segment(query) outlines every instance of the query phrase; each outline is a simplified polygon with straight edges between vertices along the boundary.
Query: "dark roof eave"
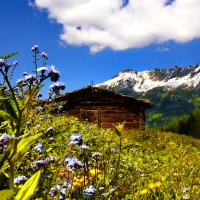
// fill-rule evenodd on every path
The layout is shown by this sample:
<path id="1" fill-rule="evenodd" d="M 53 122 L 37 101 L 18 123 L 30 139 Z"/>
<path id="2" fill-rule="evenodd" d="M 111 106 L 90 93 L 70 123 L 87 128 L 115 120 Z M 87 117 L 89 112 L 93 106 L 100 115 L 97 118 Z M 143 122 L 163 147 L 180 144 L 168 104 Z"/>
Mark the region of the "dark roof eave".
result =
<path id="1" fill-rule="evenodd" d="M 118 93 L 111 90 L 108 90 L 104 88 L 98 87 L 87 86 L 83 88 L 78 90 L 75 90 L 70 93 L 61 94 L 57 97 L 53 99 L 57 102 L 61 101 L 65 101 L 69 99 L 69 97 L 78 93 L 84 92 L 86 90 L 90 89 L 96 91 L 94 90 L 98 91 L 96 90 L 101 91 L 103 91 L 114 94 L 114 95 L 119 96 L 126 99 L 132 99 L 138 101 L 139 101 L 143 104 L 145 108 L 150 108 L 154 106 L 155 106 L 155 104 L 147 99 L 135 99 L 135 98 L 130 96 L 126 94 Z"/>

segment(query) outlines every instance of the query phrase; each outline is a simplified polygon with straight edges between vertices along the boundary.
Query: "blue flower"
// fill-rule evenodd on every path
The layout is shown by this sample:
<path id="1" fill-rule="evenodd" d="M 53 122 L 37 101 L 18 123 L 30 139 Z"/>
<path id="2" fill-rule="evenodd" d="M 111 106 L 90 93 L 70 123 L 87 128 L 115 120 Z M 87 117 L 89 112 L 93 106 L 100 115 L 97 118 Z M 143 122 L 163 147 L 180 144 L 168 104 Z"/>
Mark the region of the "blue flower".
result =
<path id="1" fill-rule="evenodd" d="M 56 159 L 56 157 L 54 156 L 50 156 L 52 157 L 47 157 L 45 160 L 46 163 L 54 163 Z"/>
<path id="2" fill-rule="evenodd" d="M 9 138 L 9 135 L 5 133 L 3 133 L 0 138 L 0 140 L 4 140 L 4 142 L 8 142 Z"/>
<path id="3" fill-rule="evenodd" d="M 3 151 L 3 152 L 7 149 L 9 141 L 9 137 L 10 138 L 8 134 L 4 133 L 3 133 L 0 138 L 0 152 Z"/>
<path id="4" fill-rule="evenodd" d="M 32 51 L 38 53 L 39 53 L 39 46 L 37 45 L 33 45 L 31 48 Z"/>
<path id="5" fill-rule="evenodd" d="M 131 167 L 133 166 L 132 163 L 128 163 L 128 166 Z"/>
<path id="6" fill-rule="evenodd" d="M 13 64 L 14 65 L 18 65 L 18 61 L 14 61 Z"/>
<path id="7" fill-rule="evenodd" d="M 0 67 L 5 66 L 7 64 L 7 60 L 5 59 L 1 59 L 0 57 Z"/>
<path id="8" fill-rule="evenodd" d="M 60 72 L 56 70 L 58 69 L 54 68 L 56 67 L 52 65 L 53 66 L 48 67 L 48 75 L 53 83 L 54 82 L 55 82 L 59 80 L 60 76 Z"/>
<path id="9" fill-rule="evenodd" d="M 41 167 L 46 165 L 48 163 L 44 160 L 37 160 L 36 162 L 35 160 L 32 166 L 33 168 L 37 167 Z"/>
<path id="10" fill-rule="evenodd" d="M 8 64 L 4 62 L 1 63 L 0 61 L 0 67 L 2 67 L 3 66 L 6 73 L 7 73 L 9 69 L 12 65 L 13 64 Z M 7 62 L 7 61 L 6 60 L 6 62 Z"/>
<path id="11" fill-rule="evenodd" d="M 96 159 L 101 159 L 99 158 L 103 155 L 102 154 L 98 152 L 94 152 L 96 153 L 92 154 L 92 157 Z"/>
<path id="12" fill-rule="evenodd" d="M 54 130 L 54 128 L 53 127 L 49 127 L 48 129 L 47 127 L 46 133 L 53 132 Z"/>
<path id="13" fill-rule="evenodd" d="M 36 75 L 28 74 L 30 75 L 25 75 L 25 76 L 24 80 L 30 84 L 38 83 L 38 81 Z"/>
<path id="14" fill-rule="evenodd" d="M 112 187 L 110 190 L 111 193 L 115 191 L 114 187 L 113 189 Z"/>
<path id="15" fill-rule="evenodd" d="M 84 144 L 80 145 L 79 148 L 83 151 L 89 150 L 89 146 L 87 146 Z"/>
<path id="16" fill-rule="evenodd" d="M 30 126 L 31 124 L 30 120 L 29 122 L 28 120 L 27 125 Z"/>
<path id="17" fill-rule="evenodd" d="M 97 189 L 95 188 L 91 185 L 88 187 L 83 191 L 84 195 L 85 198 L 88 199 L 92 196 L 94 196 Z"/>
<path id="18" fill-rule="evenodd" d="M 47 67 L 41 66 L 43 67 L 37 68 L 37 70 L 38 72 L 43 71 L 48 71 L 48 67 Z"/>
<path id="19" fill-rule="evenodd" d="M 39 129 L 40 127 L 40 125 L 38 123 L 35 127 L 35 129 Z"/>
<path id="20" fill-rule="evenodd" d="M 119 174 L 118 177 L 121 178 L 123 177 L 123 174 Z"/>
<path id="21" fill-rule="evenodd" d="M 41 106 L 37 106 L 36 109 L 37 111 L 41 111 L 42 109 L 42 107 Z"/>
<path id="22" fill-rule="evenodd" d="M 14 178 L 14 184 L 18 184 L 16 185 L 21 184 L 25 183 L 28 178 L 27 179 L 24 175 L 20 175 L 22 176 L 18 176 L 17 178 Z"/>
<path id="23" fill-rule="evenodd" d="M 42 152 L 44 148 L 44 144 L 42 143 L 38 143 L 34 148 L 34 150 L 40 152 L 41 153 Z"/>
<path id="24" fill-rule="evenodd" d="M 140 168 L 136 168 L 137 173 L 138 172 L 141 172 L 141 169 Z"/>
<path id="25" fill-rule="evenodd" d="M 56 95 L 58 95 L 60 91 L 60 90 L 64 90 L 65 88 L 65 84 L 62 82 L 58 83 L 60 82 L 56 82 L 56 83 L 51 84 L 49 88 L 54 92 L 55 92 Z"/>
<path id="26" fill-rule="evenodd" d="M 48 194 L 49 196 L 54 197 L 56 194 L 57 196 L 57 190 L 58 192 L 61 188 L 62 187 L 58 184 L 55 185 L 51 188 L 49 193 Z"/>
<path id="27" fill-rule="evenodd" d="M 60 82 L 59 84 L 60 90 L 65 90 L 65 86 L 66 88 L 65 83 L 61 82 Z"/>
<path id="28" fill-rule="evenodd" d="M 22 78 L 21 78 L 16 81 L 17 85 L 26 84 L 27 84 L 26 79 Z"/>
<path id="29" fill-rule="evenodd" d="M 41 115 L 40 117 L 40 121 L 43 121 L 44 120 L 46 115 Z"/>
<path id="30" fill-rule="evenodd" d="M 62 187 L 63 188 L 69 187 L 67 188 L 73 190 L 76 188 L 72 185 L 73 184 L 67 181 L 64 181 Z M 67 186 L 67 184 L 68 184 L 68 185 Z"/>
<path id="31" fill-rule="evenodd" d="M 72 135 L 71 135 L 69 144 L 72 145 L 77 145 L 75 144 L 82 145 L 83 143 L 82 134 L 74 134 Z"/>
<path id="32" fill-rule="evenodd" d="M 29 74 L 27 72 L 23 72 L 23 76 L 25 76 Z"/>
<path id="33" fill-rule="evenodd" d="M 143 177 L 146 175 L 144 174 L 139 175 L 142 177 Z"/>
<path id="34" fill-rule="evenodd" d="M 48 71 L 48 68 L 43 66 L 39 68 L 37 68 L 38 73 L 39 72 L 41 71 L 41 78 L 46 78 L 45 71 Z"/>
<path id="35" fill-rule="evenodd" d="M 189 191 L 189 189 L 188 188 L 184 188 L 183 191 L 185 193 Z"/>
<path id="36" fill-rule="evenodd" d="M 83 163 L 76 158 L 72 158 L 69 156 L 67 156 L 64 162 L 66 163 L 66 166 L 72 169 L 75 168 L 76 169 L 81 168 L 85 165 Z"/>
<path id="37" fill-rule="evenodd" d="M 37 94 L 38 100 L 41 96 L 42 98 L 42 93 L 38 93 L 40 94 Z"/>
<path id="38" fill-rule="evenodd" d="M 63 111 L 64 107 L 63 106 L 59 106 L 57 109 L 59 114 L 60 113 Z"/>
<path id="39" fill-rule="evenodd" d="M 47 58 L 48 56 L 49 55 L 45 52 L 42 52 L 41 55 L 43 58 Z"/>

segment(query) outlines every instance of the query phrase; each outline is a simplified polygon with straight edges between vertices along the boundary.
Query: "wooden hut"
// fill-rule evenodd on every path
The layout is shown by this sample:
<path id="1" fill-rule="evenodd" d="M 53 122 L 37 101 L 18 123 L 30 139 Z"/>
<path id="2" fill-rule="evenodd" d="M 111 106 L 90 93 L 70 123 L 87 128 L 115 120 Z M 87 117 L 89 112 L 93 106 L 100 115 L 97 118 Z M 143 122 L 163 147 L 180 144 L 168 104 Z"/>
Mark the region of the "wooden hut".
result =
<path id="1" fill-rule="evenodd" d="M 66 93 L 60 96 L 55 99 L 56 102 L 67 101 L 67 103 L 63 105 L 65 110 L 69 116 L 73 116 L 77 117 L 81 121 L 88 121 L 89 123 L 93 123 L 98 124 L 99 127 L 104 128 L 113 128 L 113 124 L 117 125 L 126 121 L 125 126 L 126 129 L 144 129 L 145 125 L 145 109 L 150 108 L 155 105 L 148 100 L 144 99 L 136 99 L 127 95 L 119 93 L 109 90 L 103 88 L 90 86 L 87 86 L 79 90 L 74 91 L 70 93 Z"/>

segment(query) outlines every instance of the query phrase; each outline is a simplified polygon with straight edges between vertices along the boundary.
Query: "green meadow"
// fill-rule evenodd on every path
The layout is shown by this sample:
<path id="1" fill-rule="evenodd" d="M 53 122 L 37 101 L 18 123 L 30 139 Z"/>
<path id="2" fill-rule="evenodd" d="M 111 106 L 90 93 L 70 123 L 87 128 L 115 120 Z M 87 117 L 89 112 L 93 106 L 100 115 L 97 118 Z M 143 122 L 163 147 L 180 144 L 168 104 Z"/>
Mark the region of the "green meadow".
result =
<path id="1" fill-rule="evenodd" d="M 0 118 L 1 122 L 0 127 L 0 200 L 76 200 L 80 199 L 107 200 L 188 200 L 186 199 L 196 200 L 200 199 L 200 141 L 190 136 L 161 131 L 157 129 L 146 128 L 146 130 L 124 130 L 124 124 L 113 125 L 113 129 L 103 130 L 96 125 L 78 121 L 75 117 L 69 116 L 64 112 L 63 105 L 54 102 L 53 95 L 58 96 L 65 87 L 65 83 L 59 82 L 60 74 L 54 66 L 36 68 L 36 75 L 24 74 L 22 78 L 17 80 L 17 87 L 12 87 L 10 82 L 9 75 L 10 65 L 9 67 L 6 60 L 16 54 L 12 54 L 1 57 L 0 62 L 0 71 L 4 78 L 4 82 L 0 87 Z M 39 93 L 43 83 L 48 77 L 54 83 L 50 86 L 49 99 L 44 102 L 40 100 L 42 94 Z M 34 45 L 32 48 L 35 63 L 37 63 L 38 46 Z M 47 55 L 42 54 L 43 65 Z M 16 61 L 13 65 L 13 70 L 17 66 Z"/>

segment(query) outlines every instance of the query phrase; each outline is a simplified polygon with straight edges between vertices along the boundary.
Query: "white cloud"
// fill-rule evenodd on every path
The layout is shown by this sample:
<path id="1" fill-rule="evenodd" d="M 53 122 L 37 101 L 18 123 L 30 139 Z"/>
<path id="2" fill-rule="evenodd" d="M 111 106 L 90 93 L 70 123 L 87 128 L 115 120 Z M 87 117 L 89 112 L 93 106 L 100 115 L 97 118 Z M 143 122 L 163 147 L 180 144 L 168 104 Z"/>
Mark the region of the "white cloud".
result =
<path id="1" fill-rule="evenodd" d="M 104 49 L 105 48 L 109 48 L 115 50 L 123 50 L 131 48 L 138 48 L 146 46 L 153 43 L 159 44 L 171 40 L 182 43 L 185 43 L 200 37 L 200 21 L 199 0 L 128 0 L 49 0 L 35 0 L 34 3 L 39 9 L 46 9 L 49 14 L 49 18 L 63 25 L 63 30 L 60 35 L 60 39 L 71 45 L 89 45 L 91 53 L 95 53 Z"/>

